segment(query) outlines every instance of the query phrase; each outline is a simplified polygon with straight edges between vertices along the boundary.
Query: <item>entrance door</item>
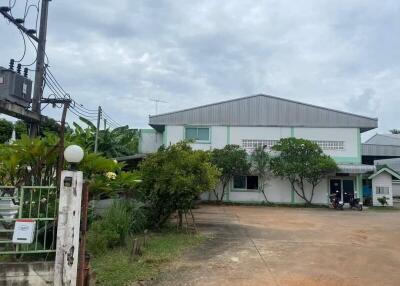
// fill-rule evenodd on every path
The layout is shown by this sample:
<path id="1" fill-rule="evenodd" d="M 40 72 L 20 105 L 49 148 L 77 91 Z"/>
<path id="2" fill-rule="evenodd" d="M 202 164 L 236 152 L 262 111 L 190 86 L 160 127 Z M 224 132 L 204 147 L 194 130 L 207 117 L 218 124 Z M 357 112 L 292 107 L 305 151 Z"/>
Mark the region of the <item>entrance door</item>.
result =
<path id="1" fill-rule="evenodd" d="M 350 179 L 344 179 L 343 182 L 343 199 L 344 203 L 349 203 L 350 198 L 353 197 L 354 197 L 354 180 Z"/>
<path id="2" fill-rule="evenodd" d="M 330 194 L 336 194 L 341 201 L 342 186 L 341 188 L 341 180 L 339 179 L 331 179 L 330 182 Z"/>

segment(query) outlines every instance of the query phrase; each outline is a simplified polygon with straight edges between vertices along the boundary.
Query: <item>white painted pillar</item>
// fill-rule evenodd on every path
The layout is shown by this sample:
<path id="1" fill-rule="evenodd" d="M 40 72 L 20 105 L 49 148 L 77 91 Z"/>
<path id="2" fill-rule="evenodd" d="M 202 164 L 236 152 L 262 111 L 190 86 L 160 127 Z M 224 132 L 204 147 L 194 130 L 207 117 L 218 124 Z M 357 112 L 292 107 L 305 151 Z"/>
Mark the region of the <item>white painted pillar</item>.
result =
<path id="1" fill-rule="evenodd" d="M 71 286 L 75 286 L 77 281 L 77 273 L 79 244 L 80 222 L 83 175 L 81 171 L 67 171 L 63 170 L 61 176 L 59 205 L 56 252 L 54 275 L 54 286 L 63 286 L 67 285 Z"/>

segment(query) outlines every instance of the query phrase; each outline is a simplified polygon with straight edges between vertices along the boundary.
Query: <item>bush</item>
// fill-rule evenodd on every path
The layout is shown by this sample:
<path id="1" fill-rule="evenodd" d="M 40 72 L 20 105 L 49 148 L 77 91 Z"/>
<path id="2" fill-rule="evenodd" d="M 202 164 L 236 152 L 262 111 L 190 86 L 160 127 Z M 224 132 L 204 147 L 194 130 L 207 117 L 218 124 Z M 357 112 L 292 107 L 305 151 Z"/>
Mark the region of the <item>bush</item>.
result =
<path id="1" fill-rule="evenodd" d="M 124 245 L 126 239 L 129 235 L 143 231 L 147 227 L 148 223 L 147 217 L 148 217 L 144 204 L 133 200 L 126 200 L 122 201 L 115 201 L 105 212 L 104 216 L 93 222 L 89 231 L 87 244 L 90 252 L 95 255 L 117 246 Z"/>
<path id="2" fill-rule="evenodd" d="M 377 199 L 379 203 L 383 206 L 388 205 L 387 199 L 384 195 L 383 197 L 381 197 Z"/>

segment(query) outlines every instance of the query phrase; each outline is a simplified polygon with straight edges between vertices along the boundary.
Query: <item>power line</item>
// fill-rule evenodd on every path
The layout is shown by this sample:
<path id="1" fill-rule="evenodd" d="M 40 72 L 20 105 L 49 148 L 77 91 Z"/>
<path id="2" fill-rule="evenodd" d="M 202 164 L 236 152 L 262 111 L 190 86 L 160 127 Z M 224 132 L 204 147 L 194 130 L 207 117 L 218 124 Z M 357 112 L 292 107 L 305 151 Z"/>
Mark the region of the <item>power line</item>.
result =
<path id="1" fill-rule="evenodd" d="M 18 29 L 18 30 L 20 33 L 23 40 L 24 46 L 24 50 L 22 55 L 20 59 L 19 60 L 15 60 L 15 62 L 21 62 L 25 57 L 27 48 L 26 43 L 25 37 L 22 31 Z"/>

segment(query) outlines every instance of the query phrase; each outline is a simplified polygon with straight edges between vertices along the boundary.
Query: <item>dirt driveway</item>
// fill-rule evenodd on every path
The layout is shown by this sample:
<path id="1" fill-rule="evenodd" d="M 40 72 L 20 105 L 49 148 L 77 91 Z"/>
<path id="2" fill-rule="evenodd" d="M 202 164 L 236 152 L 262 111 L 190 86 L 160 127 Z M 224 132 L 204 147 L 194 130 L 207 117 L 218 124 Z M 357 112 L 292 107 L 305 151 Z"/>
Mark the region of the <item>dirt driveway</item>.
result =
<path id="1" fill-rule="evenodd" d="M 162 274 L 152 285 L 216 285 L 221 286 L 230 285 L 276 285 L 280 286 L 361 285 L 387 286 L 400 284 L 400 212 L 396 211 L 385 212 L 381 211 L 336 211 L 324 209 L 308 209 L 232 206 L 203 206 L 195 211 L 200 230 L 214 237 L 172 265 L 169 270 Z"/>

